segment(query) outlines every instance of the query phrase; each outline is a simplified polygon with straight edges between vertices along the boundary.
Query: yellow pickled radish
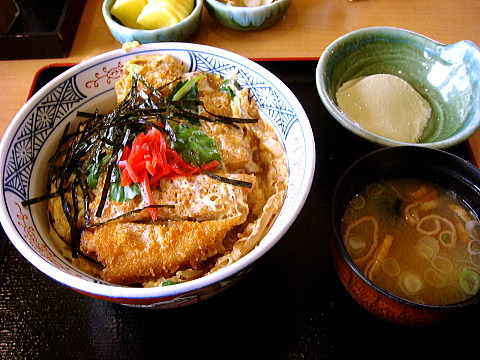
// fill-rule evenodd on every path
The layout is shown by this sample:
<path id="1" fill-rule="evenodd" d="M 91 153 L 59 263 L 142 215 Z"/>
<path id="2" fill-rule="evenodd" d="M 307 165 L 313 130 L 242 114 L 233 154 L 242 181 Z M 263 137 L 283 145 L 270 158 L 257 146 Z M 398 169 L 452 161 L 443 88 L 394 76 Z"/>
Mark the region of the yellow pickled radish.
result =
<path id="1" fill-rule="evenodd" d="M 148 3 L 144 8 L 142 12 L 138 17 L 137 22 L 148 29 L 154 29 L 161 28 L 173 25 L 181 21 L 174 11 L 170 10 L 172 9 L 162 4 Z"/>
<path id="2" fill-rule="evenodd" d="M 168 6 L 173 10 L 174 10 L 181 20 L 182 20 L 188 16 L 193 11 L 194 7 L 194 0 L 146 0 L 150 3 L 162 4 L 166 6 Z"/>
<path id="3" fill-rule="evenodd" d="M 145 28 L 136 21 L 138 17 L 147 3 L 147 0 L 116 0 L 112 7 L 110 11 L 112 15 L 116 17 L 124 26 L 135 29 L 143 29 Z"/>
<path id="4" fill-rule="evenodd" d="M 144 8 L 142 12 L 137 19 L 137 22 L 148 29 L 156 29 L 173 25 L 179 22 L 188 16 L 193 10 L 194 4 L 194 0 L 150 0 Z"/>

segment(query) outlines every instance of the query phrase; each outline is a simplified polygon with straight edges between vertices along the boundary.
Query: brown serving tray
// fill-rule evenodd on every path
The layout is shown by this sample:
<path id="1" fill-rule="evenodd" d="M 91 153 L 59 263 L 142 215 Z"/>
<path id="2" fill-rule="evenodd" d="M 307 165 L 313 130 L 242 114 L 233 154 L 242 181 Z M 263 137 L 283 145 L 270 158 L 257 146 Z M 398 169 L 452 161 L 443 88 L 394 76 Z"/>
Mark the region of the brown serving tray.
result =
<path id="1" fill-rule="evenodd" d="M 0 34 L 0 60 L 32 59 L 49 58 L 61 58 L 65 57 L 69 54 L 86 0 L 16 0 L 20 13 L 7 34 Z"/>

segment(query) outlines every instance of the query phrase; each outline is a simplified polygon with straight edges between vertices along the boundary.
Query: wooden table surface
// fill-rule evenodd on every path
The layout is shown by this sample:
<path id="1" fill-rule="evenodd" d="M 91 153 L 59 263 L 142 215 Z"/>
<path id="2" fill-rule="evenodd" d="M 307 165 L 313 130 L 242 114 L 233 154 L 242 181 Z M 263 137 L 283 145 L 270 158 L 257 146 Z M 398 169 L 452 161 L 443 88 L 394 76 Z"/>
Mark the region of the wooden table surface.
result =
<path id="1" fill-rule="evenodd" d="M 480 0 L 354 0 L 293 0 L 287 15 L 277 24 L 265 30 L 254 32 L 240 32 L 228 29 L 215 22 L 204 9 L 198 34 L 189 41 L 196 43 L 209 45 L 229 50 L 252 59 L 318 59 L 326 47 L 339 36 L 357 29 L 373 26 L 394 26 L 417 32 L 447 45 L 462 40 L 470 40 L 480 47 Z M 0 137 L 3 135 L 10 122 L 26 100 L 34 77 L 38 70 L 53 63 L 61 63 L 74 64 L 121 46 L 111 35 L 102 17 L 101 10 L 103 0 L 87 0 L 70 54 L 67 58 L 32 60 L 0 61 Z M 480 131 L 469 140 L 476 160 L 480 158 Z"/>

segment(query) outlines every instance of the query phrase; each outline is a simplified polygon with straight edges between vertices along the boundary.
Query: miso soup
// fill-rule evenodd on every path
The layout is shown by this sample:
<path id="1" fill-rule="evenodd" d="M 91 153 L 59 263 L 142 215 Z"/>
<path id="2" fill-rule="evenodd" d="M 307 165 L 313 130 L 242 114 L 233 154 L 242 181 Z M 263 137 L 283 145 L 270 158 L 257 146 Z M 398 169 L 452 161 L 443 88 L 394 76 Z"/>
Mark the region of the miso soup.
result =
<path id="1" fill-rule="evenodd" d="M 400 297 L 420 303 L 432 305 L 444 305 L 463 301 L 477 294 L 480 287 L 480 225 L 478 217 L 461 198 L 451 191 L 441 186 L 416 179 L 398 178 L 370 184 L 350 201 L 342 220 L 342 229 L 343 241 L 351 257 L 360 270 L 375 283 L 386 290 Z"/>

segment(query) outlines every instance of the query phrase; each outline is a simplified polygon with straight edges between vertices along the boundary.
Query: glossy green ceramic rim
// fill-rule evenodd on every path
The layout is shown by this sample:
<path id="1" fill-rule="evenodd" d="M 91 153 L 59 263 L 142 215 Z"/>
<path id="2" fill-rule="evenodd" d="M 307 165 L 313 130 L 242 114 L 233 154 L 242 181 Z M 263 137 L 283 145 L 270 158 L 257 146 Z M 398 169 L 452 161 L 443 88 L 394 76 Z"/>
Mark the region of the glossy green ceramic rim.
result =
<path id="1" fill-rule="evenodd" d="M 347 81 L 358 77 L 384 73 L 398 76 L 410 83 L 432 106 L 432 115 L 419 144 L 434 147 L 443 148 L 455 145 L 472 135 L 480 127 L 480 50 L 469 41 L 462 41 L 452 45 L 445 45 L 413 32 L 396 28 L 376 27 L 355 31 L 339 38 L 326 49 L 319 61 L 317 69 L 317 86 L 321 98 L 327 108 L 340 123 L 358 135 L 378 144 L 388 146 L 405 144 L 377 136 L 364 130 L 346 118 L 337 107 L 335 94 L 339 87 Z"/>

